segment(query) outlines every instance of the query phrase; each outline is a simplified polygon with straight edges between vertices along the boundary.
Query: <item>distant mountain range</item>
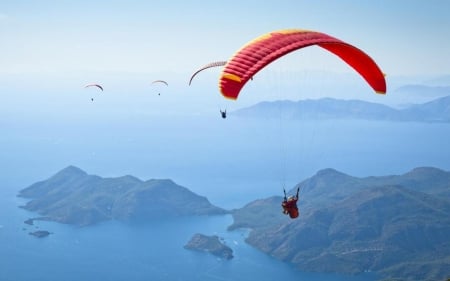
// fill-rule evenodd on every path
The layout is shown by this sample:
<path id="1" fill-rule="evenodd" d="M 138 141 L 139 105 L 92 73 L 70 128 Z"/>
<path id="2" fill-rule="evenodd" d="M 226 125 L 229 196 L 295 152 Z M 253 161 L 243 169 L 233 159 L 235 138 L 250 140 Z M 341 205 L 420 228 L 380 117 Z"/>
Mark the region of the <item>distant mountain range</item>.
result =
<path id="1" fill-rule="evenodd" d="M 77 167 L 69 166 L 48 179 L 34 184 L 20 191 L 19 196 L 32 199 L 23 208 L 40 214 L 43 219 L 82 226 L 89 225 L 108 220 L 136 221 L 185 216 L 224 214 L 228 212 L 211 204 L 206 197 L 200 196 L 183 187 L 176 184 L 170 180 L 160 180 L 154 179 L 146 181 L 142 181 L 132 176 L 126 176 L 115 178 L 104 178 L 88 174 Z"/>
<path id="2" fill-rule="evenodd" d="M 279 259 L 293 264 L 305 271 L 358 273 L 371 271 L 396 280 L 444 280 L 450 275 L 450 173 L 434 168 L 423 167 L 415 169 L 405 174 L 380 177 L 356 178 L 332 169 L 325 169 L 301 183 L 289 193 L 294 193 L 298 186 L 301 190 L 299 204 L 301 214 L 299 219 L 293 221 L 281 214 L 281 197 L 277 196 L 252 202 L 242 208 L 233 211 L 234 223 L 229 228 L 245 227 L 253 229 L 246 241 L 257 248 Z"/>
<path id="3" fill-rule="evenodd" d="M 450 96 L 446 96 L 421 104 L 411 105 L 402 109 L 398 109 L 382 104 L 357 100 L 342 100 L 330 98 L 325 98 L 314 100 L 301 100 L 296 102 L 286 100 L 282 101 L 262 102 L 255 105 L 237 110 L 231 113 L 234 116 L 245 118 L 279 118 L 307 120 L 340 119 L 353 119 L 378 120 L 404 122 L 450 122 Z"/>
<path id="4" fill-rule="evenodd" d="M 430 97 L 435 99 L 441 97 L 449 95 L 450 91 L 450 86 L 433 86 L 417 84 L 407 84 L 395 89 L 395 94 L 403 95 L 408 95 L 416 97 L 416 98 L 421 96 L 430 98 Z"/>
<path id="5" fill-rule="evenodd" d="M 404 108 L 414 104 L 421 104 L 440 98 L 445 97 L 450 95 L 450 84 L 448 81 L 448 77 L 441 77 L 427 81 L 423 84 L 404 84 L 395 89 L 391 92 L 387 93 L 386 96 L 389 100 L 389 102 L 401 107 Z"/>

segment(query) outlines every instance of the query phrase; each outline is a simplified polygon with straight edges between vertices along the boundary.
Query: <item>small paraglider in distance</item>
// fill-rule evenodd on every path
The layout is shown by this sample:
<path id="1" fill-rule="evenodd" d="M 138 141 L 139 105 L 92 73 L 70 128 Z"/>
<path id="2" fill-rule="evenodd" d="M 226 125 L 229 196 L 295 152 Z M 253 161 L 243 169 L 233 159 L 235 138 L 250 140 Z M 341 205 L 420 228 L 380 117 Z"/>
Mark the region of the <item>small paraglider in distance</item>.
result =
<path id="1" fill-rule="evenodd" d="M 289 215 L 290 218 L 293 219 L 297 218 L 299 215 L 297 204 L 299 193 L 299 188 L 297 188 L 297 192 L 295 196 L 291 196 L 287 197 L 286 192 L 283 188 L 284 194 L 284 198 L 282 204 L 281 203 L 283 210 L 283 214 L 288 215 Z"/>
<path id="2" fill-rule="evenodd" d="M 226 108 L 223 112 L 220 108 L 221 117 L 224 119 L 227 117 Z"/>
<path id="3" fill-rule="evenodd" d="M 87 85 L 83 88 L 95 87 L 101 90 L 102 91 L 104 90 L 102 86 L 98 84 L 89 84 Z M 94 99 L 95 98 L 91 97 L 91 101 L 94 101 Z"/>
<path id="4" fill-rule="evenodd" d="M 153 84 L 158 83 L 162 83 L 166 85 L 167 87 L 168 85 L 168 83 L 166 81 L 162 80 L 156 80 L 151 83 Z"/>
<path id="5" fill-rule="evenodd" d="M 224 61 L 215 61 L 217 62 L 212 62 L 205 65 L 196 71 L 194 73 L 191 77 L 189 81 L 189 85 L 191 85 L 192 82 L 194 77 L 199 73 L 204 70 L 209 68 L 223 66 L 228 62 Z"/>
<path id="6" fill-rule="evenodd" d="M 98 84 L 89 84 L 85 86 L 85 88 L 92 87 L 96 87 L 103 91 L 104 90 L 102 86 Z"/>
<path id="7" fill-rule="evenodd" d="M 152 84 L 161 83 L 167 86 L 168 86 L 168 83 L 166 81 L 162 80 L 156 80 L 151 83 Z M 158 92 L 158 96 L 162 95 L 160 94 L 162 93 Z"/>

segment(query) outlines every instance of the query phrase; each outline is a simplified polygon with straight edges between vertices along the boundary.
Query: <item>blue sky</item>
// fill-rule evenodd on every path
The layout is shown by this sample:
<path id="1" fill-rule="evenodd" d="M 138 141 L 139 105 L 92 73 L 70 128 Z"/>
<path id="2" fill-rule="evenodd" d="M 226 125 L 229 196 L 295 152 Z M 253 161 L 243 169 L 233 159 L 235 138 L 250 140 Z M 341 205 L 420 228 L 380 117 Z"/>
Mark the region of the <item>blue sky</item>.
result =
<path id="1" fill-rule="evenodd" d="M 335 71 L 343 84 L 339 87 L 352 98 L 371 99 L 383 102 L 395 97 L 391 77 L 409 76 L 450 75 L 450 16 L 450 1 L 372 0 L 341 0 L 337 1 L 313 0 L 190 1 L 86 0 L 19 0 L 9 1 L 0 0 L 0 95 L 0 123 L 2 151 L 3 167 L 15 171 L 28 164 L 39 179 L 43 169 L 34 171 L 35 166 L 45 167 L 49 173 L 72 163 L 90 171 L 123 174 L 127 172 L 134 174 L 139 170 L 146 176 L 159 166 L 157 155 L 164 159 L 166 152 L 154 138 L 162 134 L 162 144 L 173 144 L 167 140 L 186 138 L 187 142 L 196 137 L 195 130 L 206 131 L 207 127 L 185 127 L 186 135 L 171 132 L 186 115 L 210 114 L 206 120 L 217 126 L 232 126 L 230 117 L 223 123 L 219 115 L 219 108 L 226 108 L 230 111 L 268 99 L 299 99 L 317 97 L 317 93 L 339 97 L 336 89 L 336 77 L 318 74 L 319 82 L 313 79 L 317 70 Z M 371 56 L 388 76 L 388 92 L 386 96 L 376 95 L 357 74 L 339 59 L 319 48 L 307 48 L 284 57 L 260 72 L 257 79 L 247 84 L 238 101 L 231 105 L 220 96 L 217 84 L 219 70 L 206 71 L 197 77 L 192 86 L 187 85 L 191 74 L 199 67 L 212 61 L 226 60 L 245 43 L 265 33 L 286 28 L 301 28 L 324 32 L 359 47 Z M 83 88 L 87 83 L 101 83 L 105 89 L 104 93 Z M 158 88 L 151 86 L 151 80 L 162 79 L 169 81 L 169 88 Z M 164 121 L 173 125 L 167 129 L 162 125 Z M 347 85 L 347 75 L 353 77 Z M 117 159 L 109 161 L 117 153 Z M 114 162 L 115 169 L 108 167 Z"/>
<path id="2" fill-rule="evenodd" d="M 0 7 L 0 92 L 24 92 L 34 89 L 42 95 L 60 95 L 52 99 L 71 104 L 70 93 L 61 98 L 61 91 L 70 89 L 79 91 L 86 83 L 105 83 L 106 90 L 126 91 L 149 91 L 149 83 L 156 79 L 168 80 L 179 96 L 171 95 L 176 101 L 183 91 L 197 91 L 218 92 L 217 81 L 219 69 L 202 74 L 196 87 L 186 88 L 190 75 L 199 67 L 212 61 L 226 60 L 245 43 L 267 32 L 288 28 L 301 28 L 324 32 L 359 47 L 375 59 L 389 79 L 396 76 L 435 75 L 450 75 L 450 31 L 450 2 L 442 0 L 420 1 L 397 0 L 369 1 L 327 1 L 323 0 L 305 1 L 296 0 L 240 1 L 151 1 L 129 0 L 74 1 L 26 0 L 2 1 Z M 275 84 L 288 84 L 286 73 L 299 78 L 295 72 L 303 72 L 311 70 L 325 70 L 340 73 L 351 73 L 360 88 L 370 91 L 361 78 L 344 63 L 334 56 L 319 48 L 312 47 L 290 54 L 267 67 L 264 71 L 275 70 L 283 76 L 263 89 L 271 88 Z M 16 100 L 14 104 L 3 104 L 2 111 L 24 105 Z M 33 99 L 38 104 L 40 96 L 15 97 L 7 99 Z M 250 100 L 241 99 L 242 104 L 251 104 L 266 97 Z M 116 98 L 116 105 L 123 105 L 124 99 Z M 388 92 L 394 88 L 388 79 Z"/>
<path id="3" fill-rule="evenodd" d="M 91 71 L 157 72 L 162 71 L 187 72 L 212 60 L 225 60 L 244 43 L 264 33 L 274 30 L 288 28 L 303 28 L 325 32 L 357 46 L 369 53 L 388 74 L 397 75 L 450 73 L 449 31 L 450 27 L 450 1 L 345 1 L 204 1 L 104 1 L 17 1 L 3 1 L 0 7 L 0 35 L 2 39 L 0 46 L 0 73 L 41 73 Z M 339 68 L 332 62 L 329 66 Z"/>

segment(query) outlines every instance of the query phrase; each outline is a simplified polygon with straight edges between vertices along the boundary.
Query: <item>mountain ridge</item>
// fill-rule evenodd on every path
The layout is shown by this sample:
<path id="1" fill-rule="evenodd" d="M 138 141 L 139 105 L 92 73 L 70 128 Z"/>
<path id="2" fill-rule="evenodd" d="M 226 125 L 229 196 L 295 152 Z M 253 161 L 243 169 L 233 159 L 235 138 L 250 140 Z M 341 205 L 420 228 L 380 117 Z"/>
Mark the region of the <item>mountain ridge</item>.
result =
<path id="1" fill-rule="evenodd" d="M 251 106 L 239 109 L 231 112 L 232 115 L 242 118 L 263 118 L 267 119 L 274 118 L 280 118 L 300 120 L 317 120 L 340 119 L 356 119 L 384 121 L 407 122 L 443 122 L 447 123 L 450 122 L 450 95 L 442 97 L 420 104 L 414 104 L 402 109 L 397 109 L 384 104 L 353 99 L 349 100 L 338 99 L 332 98 L 308 99 L 296 101 L 285 100 L 273 101 L 264 101 Z"/>
<path id="2" fill-rule="evenodd" d="M 332 272 L 354 274 L 371 271 L 385 278 L 400 278 L 407 280 L 443 280 L 450 271 L 450 198 L 450 172 L 433 167 L 418 167 L 399 175 L 356 177 L 331 168 L 322 169 L 292 188 L 289 193 L 295 192 L 300 187 L 300 217 L 293 221 L 281 213 L 282 196 L 273 196 L 252 201 L 241 208 L 227 211 L 210 204 L 206 197 L 198 195 L 168 179 L 152 179 L 144 181 L 129 175 L 113 178 L 104 178 L 88 174 L 76 167 L 69 166 L 44 181 L 40 181 L 20 191 L 19 196 L 32 199 L 22 208 L 37 212 L 45 219 L 84 226 L 114 219 L 122 221 L 146 221 L 163 218 L 231 213 L 234 221 L 227 229 L 250 228 L 246 242 L 265 253 L 305 271 Z"/>
<path id="3" fill-rule="evenodd" d="M 130 175 L 113 178 L 104 178 L 89 174 L 74 166 L 68 166 L 46 180 L 35 183 L 20 191 L 18 196 L 31 199 L 22 208 L 35 212 L 46 219 L 64 223 L 82 226 L 90 225 L 109 220 L 135 221 L 185 216 L 210 215 L 224 214 L 229 212 L 211 204 L 206 197 L 198 195 L 168 179 L 154 179 L 143 181 Z"/>
<path id="4" fill-rule="evenodd" d="M 299 204 L 300 217 L 294 221 L 281 214 L 281 196 L 255 200 L 240 209 L 233 210 L 234 223 L 228 229 L 245 227 L 251 229 L 246 242 L 258 249 L 278 259 L 290 263 L 304 271 L 334 272 L 354 274 L 370 271 L 376 272 L 387 278 L 397 278 L 409 280 L 443 280 L 450 271 L 450 199 L 446 195 L 450 187 L 450 172 L 431 167 L 419 167 L 401 175 L 375 176 L 360 178 L 351 176 L 333 169 L 324 169 L 300 183 L 289 192 L 295 192 L 297 187 L 301 188 Z M 262 210 L 270 210 L 279 214 L 269 218 Z M 423 272 L 423 268 L 429 268 L 430 272 Z"/>

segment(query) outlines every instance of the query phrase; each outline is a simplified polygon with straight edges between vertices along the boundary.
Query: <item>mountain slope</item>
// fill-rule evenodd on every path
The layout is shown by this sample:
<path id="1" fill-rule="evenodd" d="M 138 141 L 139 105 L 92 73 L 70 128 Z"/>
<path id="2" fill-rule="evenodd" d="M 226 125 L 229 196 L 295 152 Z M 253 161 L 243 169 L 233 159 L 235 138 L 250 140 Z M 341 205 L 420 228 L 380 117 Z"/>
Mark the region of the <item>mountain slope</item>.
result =
<path id="1" fill-rule="evenodd" d="M 448 195 L 450 179 L 449 172 L 430 167 L 420 167 L 401 175 L 359 178 L 350 176 L 332 169 L 325 169 L 299 184 L 301 191 L 299 205 L 301 215 L 299 219 L 291 220 L 281 214 L 281 197 L 273 197 L 252 202 L 242 208 L 233 211 L 234 223 L 229 228 L 244 227 L 252 229 L 246 241 L 253 246 L 281 260 L 289 262 L 306 271 L 357 273 L 368 271 L 375 271 L 386 277 L 404 278 L 408 280 L 442 280 L 450 271 L 450 203 Z M 272 210 L 278 214 L 277 218 L 268 220 L 265 214 L 258 216 L 258 210 Z"/>
<path id="2" fill-rule="evenodd" d="M 262 102 L 255 105 L 237 110 L 231 113 L 235 116 L 246 118 L 259 118 L 266 119 L 283 117 L 287 119 L 310 120 L 337 119 L 354 119 L 394 121 L 401 122 L 407 121 L 422 122 L 450 122 L 450 96 L 446 96 L 421 104 L 411 105 L 403 109 L 396 109 L 382 104 L 357 100 L 342 100 L 330 98 L 325 98 L 314 100 L 286 101 Z"/>
<path id="3" fill-rule="evenodd" d="M 345 198 L 354 193 L 368 187 L 392 185 L 400 185 L 410 189 L 430 194 L 443 195 L 450 193 L 450 172 L 444 171 L 440 169 L 432 167 L 418 167 L 402 175 L 396 175 L 360 178 L 347 175 L 333 169 L 326 169 L 319 171 L 312 177 L 303 181 L 288 192 L 293 193 L 299 187 L 301 191 L 301 197 L 304 199 L 306 206 L 310 206 L 310 202 L 317 206 L 317 204 L 329 204 Z"/>
<path id="4" fill-rule="evenodd" d="M 19 196 L 32 199 L 23 208 L 36 212 L 47 219 L 69 224 L 82 225 L 88 225 L 111 219 L 124 220 L 143 220 L 182 216 L 220 214 L 227 213 L 222 209 L 212 205 L 207 199 L 194 193 L 170 180 L 154 180 L 143 181 L 131 176 L 126 176 L 115 178 L 105 178 L 89 175 L 78 168 L 69 166 L 48 179 L 34 184 L 20 191 Z"/>
<path id="5" fill-rule="evenodd" d="M 298 220 L 287 223 L 280 227 L 257 229 L 251 233 L 247 240 L 250 244 L 279 259 L 293 263 L 301 269 L 309 271 L 358 273 L 370 270 L 370 271 L 383 272 L 386 276 L 399 277 L 392 274 L 390 268 L 406 271 L 412 264 L 428 263 L 433 262 L 442 268 L 450 269 L 450 263 L 441 263 L 450 256 L 450 203 L 422 193 L 395 186 L 386 186 L 365 189 L 331 207 L 316 210 Z M 402 276 L 410 278 L 415 276 Z"/>

